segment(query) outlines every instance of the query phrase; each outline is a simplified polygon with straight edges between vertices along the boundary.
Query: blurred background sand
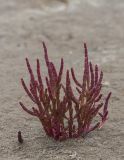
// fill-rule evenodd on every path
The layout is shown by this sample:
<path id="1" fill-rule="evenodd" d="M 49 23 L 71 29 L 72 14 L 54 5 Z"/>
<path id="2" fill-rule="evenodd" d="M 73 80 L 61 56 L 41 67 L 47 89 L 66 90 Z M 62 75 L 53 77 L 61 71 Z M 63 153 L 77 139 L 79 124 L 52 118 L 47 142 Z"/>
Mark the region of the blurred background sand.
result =
<path id="1" fill-rule="evenodd" d="M 71 160 L 124 160 L 124 154 L 124 89 L 124 20 L 124 0 L 118 0 L 63 0 L 59 1 L 49 0 L 0 0 L 0 160 Z M 83 48 L 81 43 L 86 42 L 89 48 L 89 56 L 92 61 L 100 66 L 104 72 L 104 88 L 105 96 L 110 89 L 113 93 L 109 107 L 109 119 L 105 126 L 100 131 L 96 131 L 90 134 L 85 140 L 81 138 L 74 140 L 69 140 L 60 143 L 48 138 L 45 134 L 39 121 L 22 111 L 18 103 L 21 100 L 25 102 L 30 107 L 32 104 L 22 89 L 20 82 L 20 78 L 23 77 L 28 83 L 28 76 L 25 63 L 25 57 L 29 57 L 29 58 L 35 70 L 36 64 L 36 58 L 40 58 L 42 66 L 42 71 L 44 75 L 46 72 L 45 64 L 43 58 L 43 51 L 41 41 L 45 41 L 48 47 L 49 55 L 58 67 L 59 66 L 60 58 L 63 57 L 65 61 L 65 68 L 69 68 L 73 65 L 77 73 L 79 80 L 82 76 Z M 17 141 L 17 132 L 21 129 L 25 144 L 19 145 Z"/>

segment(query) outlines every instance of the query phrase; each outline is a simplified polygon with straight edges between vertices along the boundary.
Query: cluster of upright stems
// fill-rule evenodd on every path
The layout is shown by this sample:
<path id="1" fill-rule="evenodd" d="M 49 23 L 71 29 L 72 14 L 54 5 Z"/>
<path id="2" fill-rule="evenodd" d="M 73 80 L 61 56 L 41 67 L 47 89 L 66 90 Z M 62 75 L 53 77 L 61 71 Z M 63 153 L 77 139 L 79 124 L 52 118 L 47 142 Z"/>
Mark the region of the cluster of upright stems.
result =
<path id="1" fill-rule="evenodd" d="M 29 89 L 22 78 L 21 81 L 23 87 L 29 97 L 34 103 L 34 107 L 28 109 L 21 101 L 20 103 L 21 107 L 28 113 L 33 116 L 38 117 L 43 127 L 45 132 L 48 136 L 52 137 L 56 140 L 64 140 L 68 138 L 75 138 L 81 136 L 86 136 L 90 132 L 98 128 L 98 129 L 102 127 L 104 123 L 108 118 L 108 102 L 111 95 L 111 91 L 105 99 L 103 99 L 103 95 L 101 93 L 103 74 L 99 69 L 97 65 L 93 65 L 88 59 L 88 53 L 86 44 L 84 42 L 84 53 L 85 53 L 83 74 L 82 78 L 82 82 L 78 81 L 73 68 L 66 71 L 66 81 L 65 86 L 62 80 L 63 73 L 64 63 L 62 58 L 61 61 L 60 68 L 58 73 L 54 64 L 54 63 L 49 60 L 47 49 L 45 43 L 43 42 L 44 55 L 47 69 L 48 71 L 48 75 L 45 79 L 46 83 L 43 83 L 43 80 L 41 72 L 39 59 L 37 59 L 37 79 L 35 77 L 30 64 L 28 58 L 26 58 L 26 62 L 30 77 L 30 84 Z M 77 93 L 75 94 L 72 88 L 71 83 L 71 77 L 75 83 Z M 94 124 L 94 118 L 98 115 L 98 122 Z M 78 92 L 78 97 L 77 95 Z"/>

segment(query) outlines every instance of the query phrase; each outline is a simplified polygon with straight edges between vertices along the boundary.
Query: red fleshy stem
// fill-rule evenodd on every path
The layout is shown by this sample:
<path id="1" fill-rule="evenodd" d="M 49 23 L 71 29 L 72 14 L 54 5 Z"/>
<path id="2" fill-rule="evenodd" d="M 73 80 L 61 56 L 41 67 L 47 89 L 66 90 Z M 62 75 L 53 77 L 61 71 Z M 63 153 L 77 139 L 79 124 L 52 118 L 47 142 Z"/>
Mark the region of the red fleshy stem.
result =
<path id="1" fill-rule="evenodd" d="M 95 65 L 95 84 L 97 84 L 98 80 L 98 67 L 99 66 Z"/>
<path id="2" fill-rule="evenodd" d="M 91 90 L 93 88 L 94 84 L 94 73 L 92 63 L 90 61 L 90 69 L 91 79 L 90 77 L 91 81 Z"/>
<path id="3" fill-rule="evenodd" d="M 108 102 L 112 93 L 110 92 L 107 97 L 105 101 L 104 109 L 103 111 L 105 114 L 106 110 L 107 112 Z"/>
<path id="4" fill-rule="evenodd" d="M 23 103 L 21 102 L 18 103 L 21 105 L 22 109 L 28 113 L 33 116 L 36 116 L 36 114 L 25 107 Z"/>
<path id="5" fill-rule="evenodd" d="M 59 71 L 57 84 L 59 84 L 62 78 L 63 71 L 64 63 L 63 58 L 61 58 L 61 62 L 60 69 Z"/>
<path id="6" fill-rule="evenodd" d="M 45 46 L 45 42 L 42 42 L 44 51 L 45 56 L 44 54 L 45 58 L 45 60 L 47 67 L 49 63 L 49 61 L 48 54 L 46 44 Z"/>
<path id="7" fill-rule="evenodd" d="M 28 58 L 26 58 L 26 62 L 27 66 L 30 76 L 32 82 L 36 81 L 35 80 L 34 75 L 29 62 Z"/>
<path id="8" fill-rule="evenodd" d="M 53 62 L 49 60 L 47 48 L 43 41 L 44 56 L 48 72 L 48 76 L 46 76 L 46 86 L 43 82 L 43 78 L 41 70 L 40 65 L 39 59 L 37 59 L 37 76 L 36 80 L 29 62 L 28 58 L 26 58 L 26 62 L 28 70 L 30 76 L 30 80 L 29 84 L 30 88 L 27 87 L 23 79 L 21 79 L 22 86 L 29 97 L 36 106 L 29 109 L 21 102 L 19 103 L 23 110 L 29 114 L 38 118 L 42 124 L 45 132 L 48 136 L 52 137 L 56 140 L 62 141 L 68 138 L 76 138 L 82 135 L 85 136 L 92 131 L 103 126 L 105 122 L 108 118 L 108 103 L 111 95 L 111 91 L 103 102 L 103 98 L 102 100 L 103 95 L 101 92 L 102 86 L 103 72 L 99 69 L 98 65 L 93 65 L 88 59 L 88 51 L 86 43 L 84 43 L 84 72 L 83 77 L 81 82 L 78 81 L 74 69 L 68 70 L 66 72 L 66 84 L 62 83 L 63 74 L 64 62 L 62 58 L 61 61 L 60 66 L 58 71 Z M 98 114 L 102 120 L 98 121 L 94 126 L 93 121 Z M 21 136 L 21 132 L 19 130 L 18 135 L 18 141 L 22 144 L 23 140 Z M 77 90 L 77 94 L 75 94 L 71 83 L 71 79 L 75 82 L 75 89 Z M 71 72 L 71 78 L 70 77 L 70 70 Z"/>
<path id="9" fill-rule="evenodd" d="M 40 89 L 41 90 L 43 90 L 44 87 L 43 86 L 42 78 L 41 77 L 40 64 L 39 59 L 37 59 L 37 75 L 39 83 Z"/>
<path id="10" fill-rule="evenodd" d="M 28 89 L 23 79 L 21 79 L 21 82 L 23 87 L 27 94 L 34 103 L 35 101 L 35 99 L 34 98 Z"/>
<path id="11" fill-rule="evenodd" d="M 73 79 L 76 84 L 77 85 L 82 88 L 82 86 L 78 81 L 76 78 L 74 71 L 73 67 L 72 69 L 71 67 L 71 71 L 72 77 Z"/>

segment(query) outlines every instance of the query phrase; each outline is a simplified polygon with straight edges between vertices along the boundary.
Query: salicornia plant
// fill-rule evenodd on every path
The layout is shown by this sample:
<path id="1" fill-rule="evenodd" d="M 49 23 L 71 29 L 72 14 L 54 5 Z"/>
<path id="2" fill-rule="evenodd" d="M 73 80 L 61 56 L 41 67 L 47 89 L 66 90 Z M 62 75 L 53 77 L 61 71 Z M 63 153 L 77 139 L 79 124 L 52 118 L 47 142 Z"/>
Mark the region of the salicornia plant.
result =
<path id="1" fill-rule="evenodd" d="M 111 95 L 111 91 L 105 99 L 103 99 L 103 95 L 101 93 L 103 74 L 99 69 L 97 65 L 94 66 L 88 59 L 88 53 L 86 44 L 84 42 L 84 54 L 85 52 L 84 64 L 83 77 L 81 82 L 78 81 L 73 68 L 66 71 L 66 84 L 62 83 L 63 70 L 64 64 L 63 59 L 61 59 L 60 67 L 58 72 L 53 62 L 49 59 L 46 46 L 44 42 L 43 43 L 44 53 L 46 65 L 48 72 L 48 76 L 46 76 L 45 81 L 46 83 L 43 82 L 39 59 L 37 59 L 37 78 L 35 77 L 30 64 L 28 58 L 26 58 L 26 62 L 30 77 L 30 87 L 28 88 L 22 78 L 21 81 L 23 87 L 29 97 L 33 102 L 34 106 L 32 109 L 28 109 L 21 101 L 20 103 L 21 107 L 28 113 L 33 116 L 37 117 L 40 121 L 46 134 L 51 137 L 52 137 L 56 140 L 64 140 L 68 138 L 75 138 L 81 136 L 86 136 L 90 132 L 98 128 L 101 128 L 106 120 L 108 119 L 108 102 Z M 71 84 L 71 80 L 71 76 L 76 86 L 77 93 L 74 93 Z M 98 118 L 94 120 L 95 117 L 99 117 Z M 98 122 L 95 121 L 98 120 Z"/>

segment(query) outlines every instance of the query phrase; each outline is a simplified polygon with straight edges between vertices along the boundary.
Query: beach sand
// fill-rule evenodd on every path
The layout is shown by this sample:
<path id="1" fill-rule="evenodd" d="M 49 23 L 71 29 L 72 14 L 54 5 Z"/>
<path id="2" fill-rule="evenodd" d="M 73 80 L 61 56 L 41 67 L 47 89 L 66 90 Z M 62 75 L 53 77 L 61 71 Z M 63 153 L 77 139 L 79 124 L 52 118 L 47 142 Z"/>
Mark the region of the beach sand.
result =
<path id="1" fill-rule="evenodd" d="M 49 0 L 0 0 L 0 160 L 124 160 L 124 76 L 124 0 L 70 0 L 69 2 Z M 78 79 L 82 78 L 83 48 L 83 42 L 87 43 L 89 50 L 89 57 L 92 62 L 98 64 L 104 73 L 104 80 L 103 91 L 106 96 L 109 91 L 112 91 L 112 96 L 109 105 L 109 118 L 107 122 L 101 130 L 97 130 L 88 135 L 85 139 L 81 137 L 77 139 L 71 139 L 62 142 L 58 142 L 46 136 L 38 119 L 29 115 L 23 111 L 19 105 L 19 101 L 24 102 L 29 107 L 33 105 L 32 103 L 26 95 L 21 85 L 20 80 L 23 77 L 28 83 L 29 77 L 25 63 L 25 57 L 28 57 L 34 69 L 36 70 L 36 60 L 38 57 L 41 61 L 42 71 L 45 75 L 46 71 L 43 55 L 42 41 L 46 41 L 50 57 L 58 67 L 62 56 L 65 63 L 65 69 L 69 68 L 73 66 L 77 72 Z M 24 140 L 24 144 L 19 144 L 17 138 L 17 134 L 20 129 Z"/>

